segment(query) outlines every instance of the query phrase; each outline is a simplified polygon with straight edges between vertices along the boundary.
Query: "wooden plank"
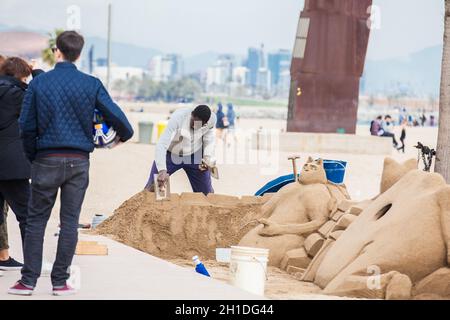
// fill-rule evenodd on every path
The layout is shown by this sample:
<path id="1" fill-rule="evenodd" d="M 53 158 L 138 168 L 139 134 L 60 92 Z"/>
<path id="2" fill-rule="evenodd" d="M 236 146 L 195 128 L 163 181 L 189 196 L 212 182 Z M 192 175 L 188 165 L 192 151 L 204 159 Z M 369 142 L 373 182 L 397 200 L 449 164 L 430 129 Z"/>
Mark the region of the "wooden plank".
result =
<path id="1" fill-rule="evenodd" d="M 77 245 L 76 251 L 75 254 L 78 255 L 108 255 L 108 246 L 96 243 L 94 244 L 87 244 Z"/>

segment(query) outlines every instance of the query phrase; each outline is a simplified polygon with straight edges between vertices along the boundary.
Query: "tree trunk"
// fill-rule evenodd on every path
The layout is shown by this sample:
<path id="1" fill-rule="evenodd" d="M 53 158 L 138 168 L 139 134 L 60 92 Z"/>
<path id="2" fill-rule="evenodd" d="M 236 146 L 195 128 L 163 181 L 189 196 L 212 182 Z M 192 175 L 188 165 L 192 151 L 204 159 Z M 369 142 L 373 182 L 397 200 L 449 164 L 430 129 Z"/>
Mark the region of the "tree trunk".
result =
<path id="1" fill-rule="evenodd" d="M 441 174 L 446 179 L 447 183 L 450 183 L 450 0 L 445 0 L 445 19 L 444 42 L 440 94 L 439 119 L 439 130 L 437 148 L 437 157 L 435 171 Z"/>

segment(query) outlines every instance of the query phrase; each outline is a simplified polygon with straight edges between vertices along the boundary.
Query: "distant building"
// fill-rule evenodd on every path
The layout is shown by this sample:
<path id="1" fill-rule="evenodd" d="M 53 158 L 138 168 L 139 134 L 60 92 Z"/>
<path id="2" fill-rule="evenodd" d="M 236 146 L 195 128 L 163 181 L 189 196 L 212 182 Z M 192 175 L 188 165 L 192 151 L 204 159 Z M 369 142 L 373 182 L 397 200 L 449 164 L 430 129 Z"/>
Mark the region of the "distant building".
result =
<path id="1" fill-rule="evenodd" d="M 146 71 L 142 68 L 130 67 L 124 67 L 113 65 L 111 67 L 111 79 L 110 79 L 112 83 L 118 80 L 128 80 L 134 77 L 141 79 L 146 75 Z M 107 73 L 107 66 L 96 66 L 94 69 L 93 75 L 98 78 L 104 83 L 106 83 Z"/>
<path id="2" fill-rule="evenodd" d="M 261 68 L 258 70 L 258 74 L 257 79 L 258 79 L 257 86 L 259 92 L 260 90 L 260 93 L 266 94 L 270 92 L 271 90 L 271 72 L 269 69 L 265 68 Z"/>
<path id="3" fill-rule="evenodd" d="M 289 71 L 292 57 L 289 50 L 278 50 L 277 52 L 269 53 L 268 56 L 268 68 L 271 73 L 271 84 L 274 88 L 278 86 L 280 82 L 280 78 L 282 73 L 286 71 Z"/>
<path id="4" fill-rule="evenodd" d="M 182 59 L 180 55 L 173 54 L 163 55 L 152 57 L 149 68 L 150 75 L 153 80 L 157 82 L 165 82 L 170 81 L 177 80 L 181 78 L 183 74 L 183 63 Z"/>
<path id="5" fill-rule="evenodd" d="M 227 90 L 227 86 L 233 79 L 233 73 L 235 61 L 235 57 L 232 55 L 220 55 L 214 65 L 208 68 L 206 74 L 206 89 L 209 91 L 224 92 Z"/>
<path id="6" fill-rule="evenodd" d="M 254 48 L 249 48 L 248 51 L 248 55 L 246 63 L 245 67 L 246 66 L 247 67 L 249 71 L 248 80 L 247 84 L 251 87 L 255 88 L 257 86 L 258 82 L 258 74 L 259 70 L 264 64 L 263 54 L 263 50 L 262 49 Z"/>
<path id="7" fill-rule="evenodd" d="M 108 64 L 108 60 L 105 58 L 100 58 L 96 59 L 96 66 L 99 67 L 106 67 Z"/>
<path id="8" fill-rule="evenodd" d="M 237 67 L 233 68 L 232 81 L 234 83 L 238 85 L 244 86 L 246 85 L 248 81 L 247 81 L 249 74 L 249 70 L 247 67 L 239 66 L 241 67 Z"/>

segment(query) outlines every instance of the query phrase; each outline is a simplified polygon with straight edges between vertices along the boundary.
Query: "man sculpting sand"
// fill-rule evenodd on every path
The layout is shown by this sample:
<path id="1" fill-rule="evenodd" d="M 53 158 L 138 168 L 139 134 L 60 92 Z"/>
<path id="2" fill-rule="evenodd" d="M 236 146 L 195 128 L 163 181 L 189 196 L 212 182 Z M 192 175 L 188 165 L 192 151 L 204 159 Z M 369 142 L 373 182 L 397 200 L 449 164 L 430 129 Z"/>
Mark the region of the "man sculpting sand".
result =
<path id="1" fill-rule="evenodd" d="M 148 191 L 154 191 L 154 175 L 158 175 L 158 187 L 164 186 L 171 175 L 181 169 L 185 171 L 191 184 L 193 191 L 206 194 L 214 192 L 212 186 L 210 173 L 202 163 L 213 163 L 215 148 L 215 134 L 214 130 L 216 122 L 216 116 L 207 105 L 200 105 L 194 109 L 188 108 L 175 111 L 170 119 L 166 129 L 157 143 L 155 159 L 146 188 Z"/>

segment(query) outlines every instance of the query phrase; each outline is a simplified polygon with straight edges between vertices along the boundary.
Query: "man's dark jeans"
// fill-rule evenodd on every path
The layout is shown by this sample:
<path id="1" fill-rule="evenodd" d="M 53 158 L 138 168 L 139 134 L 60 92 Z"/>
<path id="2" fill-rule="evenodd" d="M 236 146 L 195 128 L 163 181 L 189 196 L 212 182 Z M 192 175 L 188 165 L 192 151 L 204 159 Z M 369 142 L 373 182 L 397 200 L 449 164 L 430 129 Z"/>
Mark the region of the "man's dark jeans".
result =
<path id="1" fill-rule="evenodd" d="M 32 165 L 32 175 L 31 192 L 24 249 L 24 266 L 22 270 L 22 284 L 34 287 L 41 273 L 43 250 L 43 243 L 46 226 L 56 199 L 58 190 L 61 189 L 60 198 L 61 202 L 60 215 L 60 231 L 56 256 L 51 276 L 53 286 L 64 286 L 69 276 L 68 270 L 72 262 L 78 239 L 78 225 L 81 208 L 89 182 L 89 159 L 49 157 L 36 159 Z"/>

